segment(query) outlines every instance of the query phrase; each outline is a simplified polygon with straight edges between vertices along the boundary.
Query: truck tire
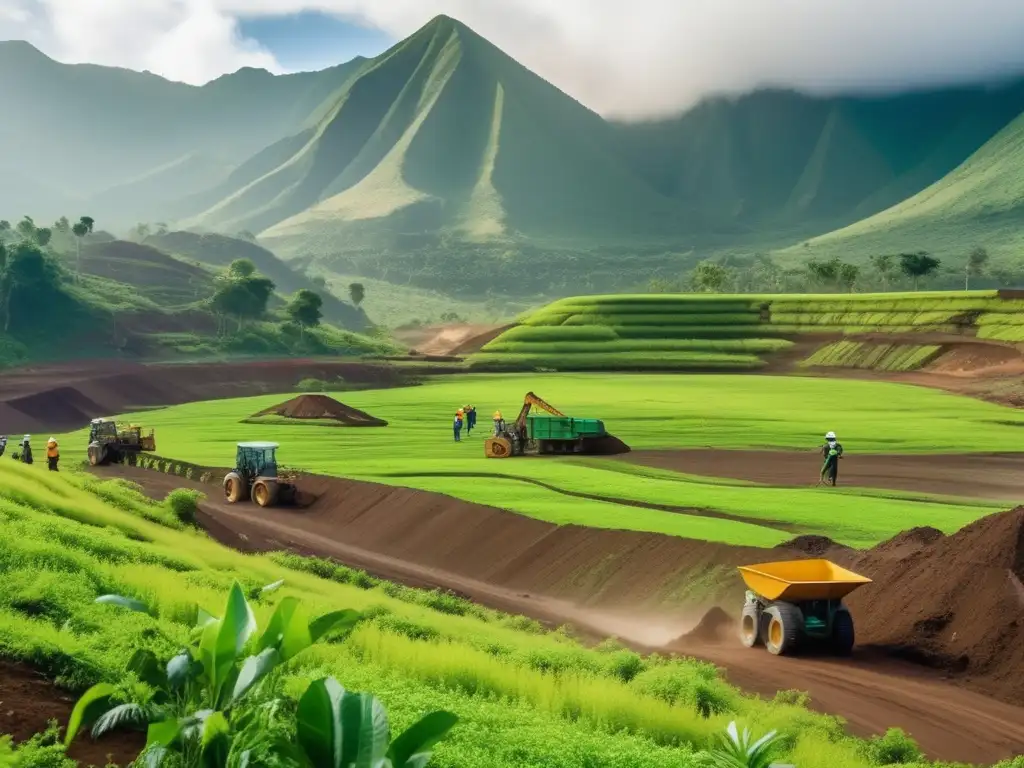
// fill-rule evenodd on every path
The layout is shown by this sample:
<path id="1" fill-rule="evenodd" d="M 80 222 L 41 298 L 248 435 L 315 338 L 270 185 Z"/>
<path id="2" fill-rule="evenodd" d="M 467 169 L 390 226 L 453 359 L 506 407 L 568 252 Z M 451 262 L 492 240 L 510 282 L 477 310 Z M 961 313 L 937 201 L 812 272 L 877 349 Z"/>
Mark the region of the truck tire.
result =
<path id="1" fill-rule="evenodd" d="M 224 479 L 223 484 L 225 499 L 228 503 L 235 503 L 247 500 L 249 496 L 249 489 L 247 484 L 240 474 L 234 471 L 228 473 Z"/>
<path id="2" fill-rule="evenodd" d="M 765 613 L 769 618 L 765 639 L 765 644 L 768 652 L 774 655 L 785 655 L 791 653 L 798 646 L 803 624 L 803 616 L 800 610 L 794 605 L 783 602 L 776 602 L 766 609 Z"/>
<path id="3" fill-rule="evenodd" d="M 746 604 L 743 608 L 740 621 L 740 639 L 744 646 L 752 648 L 762 644 L 760 613 L 756 604 Z"/>
<path id="4" fill-rule="evenodd" d="M 252 497 L 256 504 L 262 508 L 272 507 L 276 505 L 279 493 L 279 488 L 276 480 L 265 478 L 259 478 L 253 483 L 252 490 Z"/>
<path id="5" fill-rule="evenodd" d="M 90 466 L 101 466 L 108 462 L 107 451 L 105 445 L 98 443 L 93 443 L 88 446 L 88 458 Z"/>
<path id="6" fill-rule="evenodd" d="M 855 642 L 855 634 L 853 618 L 849 611 L 844 608 L 839 608 L 833 618 L 832 633 L 832 647 L 835 654 L 842 656 L 848 656 L 852 653 Z"/>

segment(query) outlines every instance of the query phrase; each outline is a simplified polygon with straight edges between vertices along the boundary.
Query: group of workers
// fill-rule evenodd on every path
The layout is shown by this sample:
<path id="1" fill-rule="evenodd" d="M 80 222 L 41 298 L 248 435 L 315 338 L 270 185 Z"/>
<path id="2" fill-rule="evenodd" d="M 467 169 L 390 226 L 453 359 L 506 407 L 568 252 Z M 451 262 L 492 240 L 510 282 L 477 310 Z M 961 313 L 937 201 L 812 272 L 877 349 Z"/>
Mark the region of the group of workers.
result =
<path id="1" fill-rule="evenodd" d="M 470 405 L 463 406 L 457 409 L 453 425 L 455 442 L 460 442 L 462 430 L 464 426 L 468 436 L 476 426 L 476 410 L 474 406 Z"/>
<path id="2" fill-rule="evenodd" d="M 24 435 L 18 452 L 12 453 L 12 458 L 21 461 L 22 463 L 32 465 L 34 461 L 31 444 L 31 435 Z M 49 471 L 59 471 L 58 467 L 60 455 L 58 441 L 51 436 L 47 442 L 47 462 Z M 8 439 L 6 435 L 0 435 L 0 456 L 4 455 L 8 443 Z"/>

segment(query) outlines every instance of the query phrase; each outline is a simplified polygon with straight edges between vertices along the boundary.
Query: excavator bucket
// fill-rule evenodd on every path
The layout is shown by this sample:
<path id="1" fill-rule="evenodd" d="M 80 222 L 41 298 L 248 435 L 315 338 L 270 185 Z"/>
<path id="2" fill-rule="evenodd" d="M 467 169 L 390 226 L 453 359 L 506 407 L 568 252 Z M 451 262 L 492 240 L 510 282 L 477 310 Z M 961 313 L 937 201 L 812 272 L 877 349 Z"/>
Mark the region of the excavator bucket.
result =
<path id="1" fill-rule="evenodd" d="M 510 441 L 503 437 L 492 437 L 485 440 L 485 458 L 505 458 L 511 456 L 512 452 L 512 445 Z"/>
<path id="2" fill-rule="evenodd" d="M 870 579 L 843 568 L 827 560 L 821 559 L 772 562 L 738 567 L 748 589 L 770 601 L 798 602 L 816 600 L 841 599 L 864 584 L 871 583 Z"/>

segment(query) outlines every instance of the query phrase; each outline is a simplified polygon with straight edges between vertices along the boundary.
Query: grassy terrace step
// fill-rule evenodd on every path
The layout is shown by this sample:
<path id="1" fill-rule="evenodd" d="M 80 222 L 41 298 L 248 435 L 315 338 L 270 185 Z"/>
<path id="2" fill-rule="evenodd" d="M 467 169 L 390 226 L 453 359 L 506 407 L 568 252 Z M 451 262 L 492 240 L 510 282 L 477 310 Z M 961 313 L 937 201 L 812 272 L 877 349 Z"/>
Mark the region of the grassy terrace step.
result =
<path id="1" fill-rule="evenodd" d="M 518 318 L 520 324 L 501 335 L 468 360 L 472 369 L 634 370 L 756 370 L 767 364 L 767 356 L 792 346 L 792 337 L 828 335 L 935 333 L 956 334 L 994 340 L 1024 341 L 1024 299 L 991 291 L 966 292 L 798 295 L 631 294 L 569 297 Z M 932 345 L 875 345 L 859 347 L 827 347 L 807 365 L 836 365 L 910 371 L 931 359 L 939 350 Z"/>

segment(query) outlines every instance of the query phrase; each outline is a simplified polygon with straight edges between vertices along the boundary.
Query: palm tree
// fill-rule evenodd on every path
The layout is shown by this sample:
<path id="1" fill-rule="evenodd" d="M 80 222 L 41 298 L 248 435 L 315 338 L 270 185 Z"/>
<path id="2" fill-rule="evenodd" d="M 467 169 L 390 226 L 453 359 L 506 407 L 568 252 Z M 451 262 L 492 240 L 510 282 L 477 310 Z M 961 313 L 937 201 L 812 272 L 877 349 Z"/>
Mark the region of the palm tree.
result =
<path id="1" fill-rule="evenodd" d="M 93 232 L 94 222 L 93 218 L 86 216 L 82 216 L 77 223 L 72 226 L 72 232 L 76 238 L 76 282 L 80 281 L 81 269 L 81 264 L 80 260 L 81 252 L 81 242 L 84 236 Z"/>

